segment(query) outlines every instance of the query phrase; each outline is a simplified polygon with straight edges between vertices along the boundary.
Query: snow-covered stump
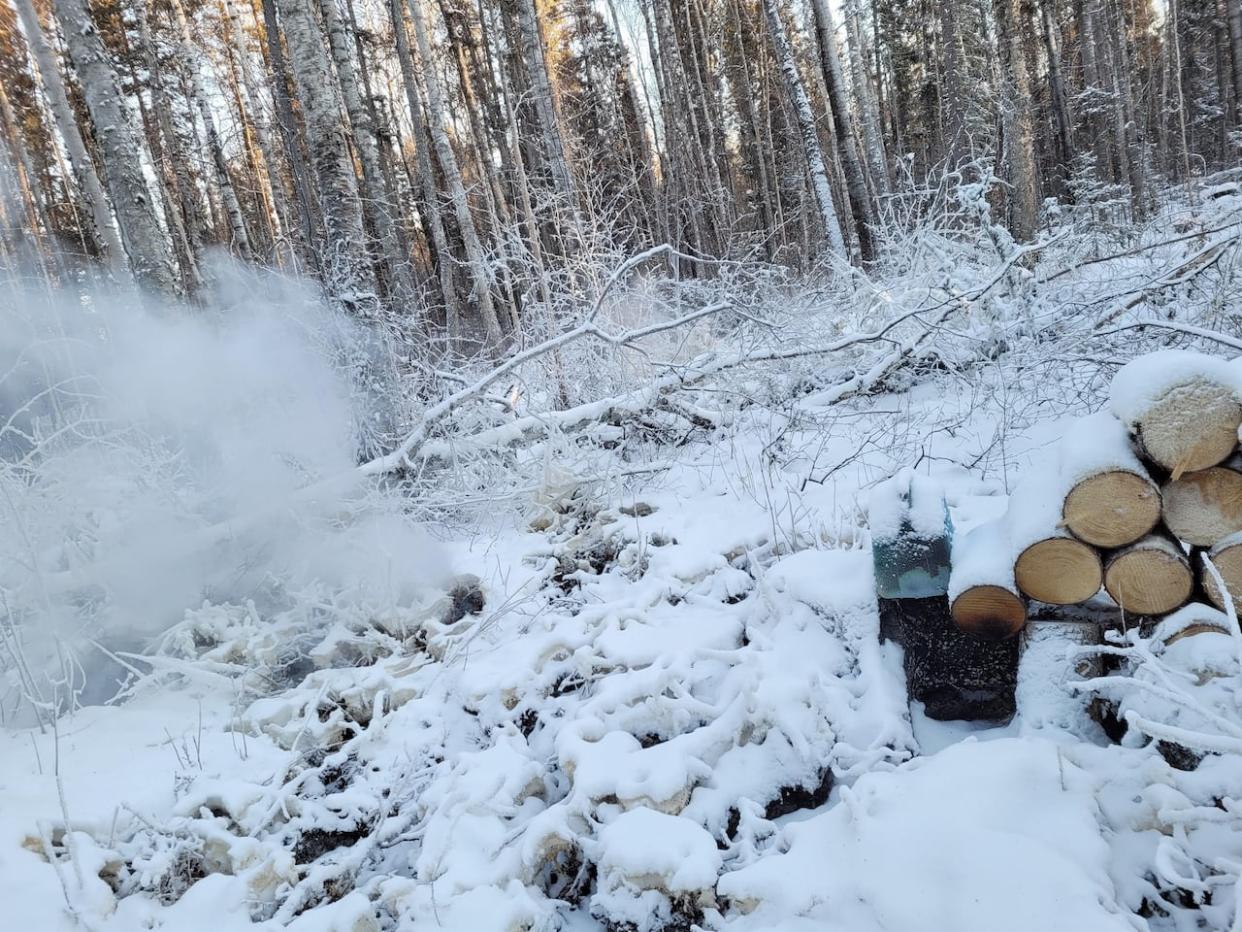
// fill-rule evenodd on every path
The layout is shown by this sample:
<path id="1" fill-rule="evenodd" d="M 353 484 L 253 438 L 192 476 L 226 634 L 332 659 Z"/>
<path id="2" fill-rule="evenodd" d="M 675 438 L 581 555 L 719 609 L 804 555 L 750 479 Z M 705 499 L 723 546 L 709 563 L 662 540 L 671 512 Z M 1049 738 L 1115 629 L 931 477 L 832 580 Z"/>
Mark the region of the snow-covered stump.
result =
<path id="1" fill-rule="evenodd" d="M 1069 534 L 1061 519 L 1063 497 L 1061 493 L 1062 485 L 1059 475 L 1038 475 L 1018 487 L 1011 497 L 1006 519 L 1012 550 L 1015 554 L 1014 577 L 1018 589 L 1031 599 L 1054 605 L 1077 604 L 1090 598 L 1100 590 L 1103 582 L 1103 563 L 1096 549 Z"/>
<path id="2" fill-rule="evenodd" d="M 1242 458 L 1236 455 L 1220 465 L 1184 474 L 1178 479 L 1166 483 L 1162 491 L 1162 513 L 1165 524 L 1174 535 L 1185 542 L 1198 547 L 1209 547 L 1226 537 L 1242 531 Z"/>
<path id="3" fill-rule="evenodd" d="M 1223 359 L 1195 352 L 1168 350 L 1137 357 L 1119 370 L 1111 386 L 1111 409 L 1133 434 L 1144 456 L 1168 472 L 1174 482 L 1186 473 L 1207 469 L 1227 459 L 1237 447 L 1239 427 L 1242 423 L 1242 407 L 1238 400 L 1239 376 L 1235 368 Z"/>
<path id="4" fill-rule="evenodd" d="M 1068 489 L 1062 505 L 1061 523 L 1072 535 L 1085 543 L 1104 548 L 1117 548 L 1133 543 L 1152 531 L 1161 518 L 1161 499 L 1159 490 L 1132 449 L 1124 426 L 1109 413 L 1098 413 L 1078 420 L 1066 433 L 1059 446 L 1059 477 Z"/>
<path id="5" fill-rule="evenodd" d="M 1189 600 L 1194 590 L 1195 578 L 1189 559 L 1178 543 L 1161 535 L 1150 535 L 1109 555 L 1104 574 L 1104 588 L 1121 609 L 1128 613 L 1149 616 L 1161 616 L 1176 610 Z"/>
<path id="6" fill-rule="evenodd" d="M 1101 643 L 1101 631 L 1098 625 L 1084 620 L 1044 620 L 1031 622 L 1023 632 L 1016 690 L 1016 704 L 1024 727 L 1038 729 L 1049 728 L 1067 732 L 1085 740 L 1093 740 L 1101 730 L 1095 719 L 1093 705 L 1099 701 L 1074 688 L 1074 684 L 1101 675 L 1100 657 L 1083 650 Z"/>
<path id="7" fill-rule="evenodd" d="M 1223 539 L 1210 549 L 1207 555 L 1214 565 L 1230 596 L 1236 610 L 1242 613 L 1242 531 Z M 1200 567 L 1200 577 L 1204 591 L 1210 601 L 1219 609 L 1226 610 L 1225 596 L 1213 575 L 1204 567 Z"/>
<path id="8" fill-rule="evenodd" d="M 1017 640 L 988 640 L 955 624 L 947 596 L 951 566 L 952 530 L 940 485 L 907 470 L 877 488 L 871 498 L 872 543 L 882 639 L 890 639 L 902 645 L 909 698 L 923 703 L 928 717 L 941 720 L 1008 720 L 1014 711 L 1013 693 L 1017 662 Z"/>

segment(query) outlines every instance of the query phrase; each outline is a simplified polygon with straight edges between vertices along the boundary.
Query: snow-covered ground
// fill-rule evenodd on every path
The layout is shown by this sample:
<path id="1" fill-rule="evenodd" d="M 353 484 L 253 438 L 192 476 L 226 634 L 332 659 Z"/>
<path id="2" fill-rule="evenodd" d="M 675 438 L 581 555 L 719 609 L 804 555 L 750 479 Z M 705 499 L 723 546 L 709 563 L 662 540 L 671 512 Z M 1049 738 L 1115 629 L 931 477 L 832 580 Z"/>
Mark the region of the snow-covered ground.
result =
<path id="1" fill-rule="evenodd" d="M 964 308 L 953 318 L 790 365 L 778 361 L 690 387 L 663 409 L 571 426 L 549 417 L 534 433 L 475 423 L 443 438 L 414 484 L 442 505 L 404 512 L 400 489 L 298 500 L 296 490 L 338 468 L 340 447 L 291 392 L 247 376 L 254 361 L 227 338 L 217 347 L 229 379 L 172 362 L 152 372 L 140 426 L 192 433 L 211 456 L 184 440 L 155 476 L 129 461 L 123 445 L 101 483 L 66 458 L 63 474 L 25 485 L 12 527 L 44 530 L 5 551 L 62 574 L 41 577 L 57 636 L 29 641 L 36 662 L 67 646 L 87 590 L 75 571 L 116 599 L 132 624 L 91 632 L 87 680 L 139 671 L 117 700 L 33 717 L 27 673 L 11 664 L 0 745 L 0 892 L 5 928 L 44 930 L 462 930 L 986 930 L 1236 929 L 1242 864 L 1242 739 L 1237 645 L 1225 634 L 1114 645 L 1129 672 L 1094 687 L 1168 729 L 1218 734 L 1219 747 L 1193 771 L 1177 771 L 1139 740 L 1114 744 L 1081 712 L 1090 695 L 1065 686 L 1074 665 L 1055 640 L 1027 653 L 1017 718 L 1005 727 L 935 722 L 907 704 L 899 647 L 880 644 L 866 516 L 869 490 L 904 465 L 943 484 L 959 532 L 999 515 L 1012 485 L 1034 470 L 1072 418 L 1104 404 L 1109 374 L 1140 347 L 1131 334 L 1098 340 L 1069 311 L 1089 293 L 1102 316 L 1124 295 L 1204 246 L 1199 240 L 1091 266 L 1033 286 L 1069 264 L 1063 251 L 1028 269 L 1015 261 L 963 270 L 958 281 L 877 286 L 815 310 L 785 347 L 866 331 L 950 293 Z M 1221 329 L 1223 284 L 1215 300 L 1196 296 L 1182 322 Z M 589 378 L 599 397 L 627 397 L 648 374 Z M 194 597 L 170 608 L 187 565 L 200 575 Z M 728 349 L 729 335 L 697 332 L 690 352 Z M 196 397 L 207 381 L 218 394 L 185 411 L 166 399 Z M 2 576 L 6 592 L 31 591 L 18 567 Z M 147 497 L 148 488 L 184 490 L 173 505 Z M 489 453 L 486 429 L 521 442 Z M 88 512 L 93 532 L 67 541 Z M 1204 227 L 1234 216 L 1221 204 Z M 792 300 L 795 316 L 821 298 Z"/>

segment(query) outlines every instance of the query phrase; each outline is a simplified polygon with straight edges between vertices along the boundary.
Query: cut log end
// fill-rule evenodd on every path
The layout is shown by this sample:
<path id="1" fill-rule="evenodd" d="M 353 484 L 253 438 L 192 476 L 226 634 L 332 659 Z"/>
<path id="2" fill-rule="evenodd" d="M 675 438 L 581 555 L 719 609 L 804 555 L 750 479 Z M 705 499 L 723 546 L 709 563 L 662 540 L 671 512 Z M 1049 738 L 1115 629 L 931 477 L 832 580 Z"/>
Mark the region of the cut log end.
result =
<path id="1" fill-rule="evenodd" d="M 1019 556 L 1014 566 L 1015 580 L 1020 591 L 1032 599 L 1051 604 L 1075 604 L 1087 600 L 1098 592 L 1103 580 L 1103 566 L 1098 553 L 1090 546 L 1074 539 L 1058 537 L 1039 541 L 1026 548 Z"/>
<path id="2" fill-rule="evenodd" d="M 1098 547 L 1115 548 L 1130 544 L 1150 533 L 1160 519 L 1161 501 L 1156 488 L 1147 478 L 1128 471 L 1109 471 L 1092 476 L 1075 484 L 1065 499 L 1062 516 L 1064 527 L 1081 540 Z"/>
<path id="3" fill-rule="evenodd" d="M 1228 458 L 1238 444 L 1238 429 L 1242 421 L 1242 411 L 1230 387 L 1205 380 L 1199 380 L 1173 388 L 1146 411 L 1137 430 L 1142 447 L 1151 459 L 1169 471 L 1175 480 L 1187 473 L 1205 469 L 1216 465 Z"/>
<path id="4" fill-rule="evenodd" d="M 1182 475 L 1179 479 L 1166 484 L 1162 492 L 1162 512 L 1166 526 L 1176 537 L 1194 546 L 1207 547 L 1242 530 L 1242 472 L 1225 466 L 1218 466 Z"/>
<path id="5" fill-rule="evenodd" d="M 1193 591 L 1194 575 L 1187 558 L 1172 544 L 1160 538 L 1148 538 L 1117 553 L 1109 560 L 1104 577 L 1105 588 L 1114 601 L 1126 612 L 1142 615 L 1162 615 L 1174 611 L 1188 601 Z"/>
<path id="6" fill-rule="evenodd" d="M 1214 551 L 1210 557 L 1217 569 L 1231 597 L 1236 610 L 1242 614 L 1242 543 L 1235 543 Z M 1204 567 L 1202 574 L 1203 588 L 1211 602 L 1222 611 L 1226 610 L 1224 596 L 1211 573 Z"/>
<path id="7" fill-rule="evenodd" d="M 1012 636 L 1022 629 L 1026 621 L 1026 606 L 1018 595 L 1002 586 L 992 585 L 981 585 L 967 588 L 952 602 L 951 613 L 954 621 L 961 630 L 986 639 L 999 640 Z"/>

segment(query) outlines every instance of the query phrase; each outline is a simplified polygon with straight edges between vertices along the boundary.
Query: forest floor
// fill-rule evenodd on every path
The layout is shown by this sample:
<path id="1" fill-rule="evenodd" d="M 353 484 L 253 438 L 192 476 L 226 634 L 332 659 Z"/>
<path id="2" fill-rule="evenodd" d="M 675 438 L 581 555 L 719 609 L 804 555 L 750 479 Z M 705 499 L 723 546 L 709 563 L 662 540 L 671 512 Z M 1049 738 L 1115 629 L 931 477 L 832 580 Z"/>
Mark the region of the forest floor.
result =
<path id="1" fill-rule="evenodd" d="M 8 929 L 211 932 L 288 927 L 303 932 L 715 929 L 866 932 L 1239 928 L 1237 886 L 1242 869 L 1242 755 L 1211 754 L 1195 772 L 1174 771 L 1151 746 L 1113 743 L 1079 713 L 1085 699 L 1069 691 L 1024 702 L 1009 725 L 934 722 L 907 700 L 899 646 L 880 644 L 865 508 L 871 487 L 905 465 L 942 481 L 958 532 L 1001 513 L 1014 482 L 1037 465 L 1072 417 L 1104 404 L 1110 372 L 1140 348 L 1192 333 L 1092 335 L 1135 316 L 1232 333 L 1242 198 L 1230 195 L 1194 215 L 1200 237 L 1075 269 L 1034 290 L 1067 267 L 1064 254 L 996 275 L 1017 275 L 1024 297 L 976 294 L 977 310 L 928 328 L 934 337 L 848 400 L 840 380 L 869 366 L 894 344 L 853 348 L 795 370 L 755 368 L 729 386 L 703 385 L 664 419 L 596 424 L 508 455 L 508 484 L 481 506 L 423 523 L 425 571 L 404 564 L 411 552 L 377 546 L 375 562 L 421 581 L 400 599 L 348 601 L 308 584 L 279 611 L 255 597 L 188 601 L 177 624 L 145 641 L 132 678 L 118 701 L 83 705 L 42 728 L 17 721 L 0 731 L 0 900 Z M 1183 266 L 1217 242 L 1223 225 L 1231 238 L 1202 275 Z M 1130 242 L 1151 244 L 1176 237 L 1166 216 Z M 1133 294 L 1159 296 L 1111 314 Z M 994 275 L 986 261 L 966 291 Z M 1227 686 L 1236 702 L 1242 679 L 1235 669 Z"/>

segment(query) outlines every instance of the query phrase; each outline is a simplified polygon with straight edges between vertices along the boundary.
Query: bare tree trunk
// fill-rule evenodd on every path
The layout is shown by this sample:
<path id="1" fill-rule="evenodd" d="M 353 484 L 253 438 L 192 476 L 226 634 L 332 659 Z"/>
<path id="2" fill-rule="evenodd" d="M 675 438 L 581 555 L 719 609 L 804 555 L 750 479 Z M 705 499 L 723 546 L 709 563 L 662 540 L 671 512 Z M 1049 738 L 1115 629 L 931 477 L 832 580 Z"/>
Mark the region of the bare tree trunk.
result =
<path id="1" fill-rule="evenodd" d="M 1235 107 L 1242 117 L 1242 0 L 1225 0 L 1226 16 L 1231 54 L 1232 70 L 1232 79 Z"/>
<path id="2" fill-rule="evenodd" d="M 113 219 L 105 193 L 76 121 L 55 56 L 47 41 L 32 0 L 14 0 L 28 44 L 32 52 L 56 127 L 64 141 L 68 156 L 91 215 L 92 237 L 100 248 L 111 273 L 121 279 L 129 277 L 125 251 Z"/>
<path id="3" fill-rule="evenodd" d="M 891 178 L 884 141 L 882 120 L 874 86 L 866 62 L 866 47 L 859 25 L 860 14 L 857 0 L 844 0 L 843 15 L 847 29 L 851 78 L 862 119 L 863 137 L 872 180 L 878 193 L 882 195 L 890 192 Z"/>
<path id="4" fill-rule="evenodd" d="M 446 326 L 450 348 L 455 349 L 459 338 L 459 319 L 460 305 L 452 273 L 451 255 L 440 207 L 434 172 L 430 156 L 430 142 L 418 89 L 401 0 L 389 0 L 389 12 L 394 31 L 395 42 L 413 133 L 419 187 L 422 196 L 421 200 L 422 224 L 429 240 L 445 308 Z"/>
<path id="5" fill-rule="evenodd" d="M 814 196 L 818 205 L 825 239 L 829 249 L 843 259 L 849 258 L 833 201 L 823 151 L 818 136 L 810 102 L 796 64 L 784 25 L 779 15 L 776 0 L 763 0 L 773 46 L 782 71 L 787 95 L 800 127 L 802 142 Z"/>
<path id="6" fill-rule="evenodd" d="M 862 260 L 871 261 L 875 255 L 875 248 L 872 213 L 865 179 L 852 132 L 852 124 L 836 42 L 835 28 L 827 0 L 812 0 L 812 4 L 819 41 L 820 62 L 829 102 L 837 146 Z"/>
<path id="7" fill-rule="evenodd" d="M 503 338 L 491 292 L 493 277 L 473 219 L 456 157 L 446 130 L 445 108 L 438 79 L 434 68 L 427 31 L 418 0 L 409 0 L 408 4 L 423 71 L 428 100 L 429 128 L 439 163 L 449 186 L 449 194 L 471 269 L 475 297 L 478 303 L 488 345 L 493 350 L 499 347 Z"/>
<path id="8" fill-rule="evenodd" d="M 1034 128 L 1030 95 L 1030 83 L 1024 51 L 1017 32 L 1018 21 L 1015 0 L 994 0 L 993 7 L 996 20 L 1001 86 L 1000 103 L 1004 134 L 1004 158 L 1010 186 L 1009 209 L 1009 229 L 1017 240 L 1026 241 L 1033 237 L 1038 228 L 1039 210 L 1038 180 L 1034 154 Z"/>
<path id="9" fill-rule="evenodd" d="M 163 292 L 175 292 L 176 283 L 168 241 L 158 219 L 156 202 L 144 179 L 141 142 L 126 107 L 113 66 L 84 0 L 53 0 L 95 131 L 100 157 L 132 272 L 138 282 Z"/>
<path id="10" fill-rule="evenodd" d="M 279 241 L 286 235 L 291 224 L 289 197 L 279 167 L 276 149 L 272 139 L 270 121 L 263 105 L 261 94 L 262 81 L 256 72 L 254 59 L 236 7 L 233 0 L 220 0 L 221 10 L 228 22 L 228 27 L 241 75 L 241 83 L 246 104 L 246 116 L 254 135 L 263 164 L 262 169 L 264 176 L 260 181 L 265 190 L 265 196 L 270 199 L 276 222 L 273 247 L 277 260 L 282 261 Z"/>
<path id="11" fill-rule="evenodd" d="M 267 48 L 267 63 L 270 73 L 270 83 L 275 113 L 297 206 L 304 254 L 317 272 L 321 272 L 319 246 L 320 230 L 318 203 L 315 197 L 303 156 L 298 125 L 294 113 L 287 80 L 288 72 L 280 36 L 275 0 L 260 0 Z"/>
<path id="12" fill-rule="evenodd" d="M 514 0 L 522 47 L 521 51 L 531 85 L 542 138 L 542 145 L 556 191 L 566 202 L 572 210 L 577 211 L 577 201 L 572 176 L 569 169 L 564 142 L 561 134 L 533 0 Z"/>
<path id="13" fill-rule="evenodd" d="M 229 221 L 233 250 L 244 259 L 252 258 L 252 250 L 243 212 L 232 181 L 214 117 L 210 107 L 189 25 L 181 0 L 169 0 L 169 4 L 181 42 L 181 47 L 190 76 L 191 94 L 207 135 L 207 141 L 225 211 Z"/>
<path id="14" fill-rule="evenodd" d="M 361 171 L 361 189 L 363 209 L 376 233 L 384 260 L 381 264 L 384 289 L 388 294 L 400 280 L 407 260 L 402 254 L 392 213 L 393 199 L 387 185 L 381 160 L 379 140 L 370 109 L 365 105 L 352 59 L 351 44 L 335 0 L 320 0 L 320 7 L 348 118 Z"/>
<path id="15" fill-rule="evenodd" d="M 1058 26 L 1054 19 L 1054 0 L 1043 0 L 1039 4 L 1044 45 L 1047 61 L 1050 101 L 1055 129 L 1060 173 L 1065 180 L 1069 181 L 1074 150 L 1072 130 L 1073 116 L 1061 66 L 1061 54 Z"/>
<path id="16" fill-rule="evenodd" d="M 318 188 L 325 238 L 321 252 L 322 275 L 329 295 L 363 317 L 371 317 L 379 311 L 374 272 L 369 261 L 355 175 L 332 68 L 308 0 L 277 0 L 283 34 L 288 48 L 289 63 L 307 131 L 307 145 Z"/>

